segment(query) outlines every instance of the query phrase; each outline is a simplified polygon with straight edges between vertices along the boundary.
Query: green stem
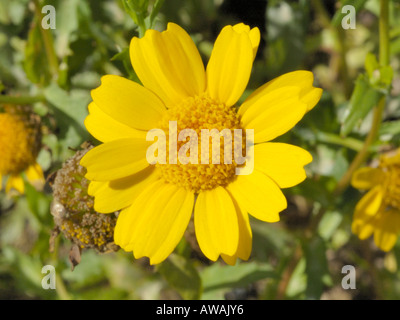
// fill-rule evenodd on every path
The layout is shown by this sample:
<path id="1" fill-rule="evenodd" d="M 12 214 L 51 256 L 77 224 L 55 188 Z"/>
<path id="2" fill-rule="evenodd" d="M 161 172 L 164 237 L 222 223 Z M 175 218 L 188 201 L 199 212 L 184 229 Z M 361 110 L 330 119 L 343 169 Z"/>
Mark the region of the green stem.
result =
<path id="1" fill-rule="evenodd" d="M 331 144 L 342 146 L 355 151 L 358 152 L 363 148 L 363 141 L 348 137 L 349 138 L 343 138 L 336 134 L 329 133 L 320 131 L 320 132 L 316 133 L 316 137 L 318 141 Z"/>
<path id="2" fill-rule="evenodd" d="M 370 147 L 376 140 L 382 120 L 384 110 L 386 102 L 386 97 L 383 96 L 374 110 L 372 126 L 370 131 L 366 138 L 362 149 L 361 149 L 353 160 L 347 171 L 338 183 L 334 192 L 335 195 L 338 195 L 346 189 L 350 182 L 353 174 L 366 160 L 369 154 Z M 388 0 L 381 0 L 380 5 L 380 11 L 379 32 L 380 36 L 379 45 L 379 62 L 381 67 L 389 65 L 390 53 L 389 30 L 389 4 Z"/>
<path id="3" fill-rule="evenodd" d="M 56 290 L 58 297 L 62 300 L 71 300 L 70 296 L 67 290 L 64 282 L 59 272 L 56 272 Z M 52 263 L 55 267 L 57 270 L 58 260 L 58 255 L 60 242 L 60 238 L 58 236 L 55 240 L 54 245 L 54 249 L 52 253 Z"/>
<path id="4" fill-rule="evenodd" d="M 380 5 L 380 9 L 379 32 L 380 41 L 379 54 L 379 61 L 381 66 L 388 66 L 390 62 L 390 49 L 389 26 L 389 0 L 381 0 Z"/>
<path id="5" fill-rule="evenodd" d="M 16 96 L 0 95 L 0 104 L 4 104 L 21 105 L 32 104 L 37 102 L 41 102 L 45 101 L 45 99 L 44 95 L 28 96 Z"/>
<path id="6" fill-rule="evenodd" d="M 128 0 L 129 1 L 124 1 L 123 4 L 125 7 L 125 9 L 132 19 L 137 25 L 139 29 L 139 36 L 140 38 L 144 36 L 147 29 L 145 21 L 145 19 L 142 13 L 135 9 L 135 8 L 132 3 Z"/>
<path id="7" fill-rule="evenodd" d="M 50 29 L 45 29 L 41 27 L 40 26 L 40 30 L 45 49 L 49 64 L 51 72 L 54 77 L 57 77 L 59 72 L 59 64 L 58 59 L 55 52 L 53 44 L 53 38 Z M 39 3 L 39 0 L 33 0 L 34 6 L 35 17 L 36 17 L 38 23 L 40 24 L 43 18 L 43 16 L 41 12 L 41 7 Z"/>

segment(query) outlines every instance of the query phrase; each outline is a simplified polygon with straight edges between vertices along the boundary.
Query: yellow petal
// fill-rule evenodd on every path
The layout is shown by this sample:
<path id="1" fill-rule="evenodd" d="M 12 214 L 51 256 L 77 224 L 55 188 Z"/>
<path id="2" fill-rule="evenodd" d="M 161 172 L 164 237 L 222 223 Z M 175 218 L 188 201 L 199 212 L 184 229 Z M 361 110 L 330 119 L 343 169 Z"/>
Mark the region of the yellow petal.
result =
<path id="1" fill-rule="evenodd" d="M 383 171 L 377 168 L 364 167 L 359 169 L 355 172 L 354 173 L 352 177 L 351 183 L 354 188 L 361 189 L 370 189 L 377 185 L 381 183 L 384 178 L 385 174 Z"/>
<path id="2" fill-rule="evenodd" d="M 319 101 L 320 101 L 323 91 L 321 88 L 317 88 L 313 87 L 312 88 L 307 90 L 301 91 L 300 96 L 301 94 L 300 99 L 307 104 L 307 111 L 309 111 L 314 108 Z"/>
<path id="3" fill-rule="evenodd" d="M 150 258 L 150 264 L 156 264 L 162 262 L 174 249 L 181 239 L 189 222 L 193 208 L 194 202 L 194 194 L 190 192 L 171 184 L 159 180 L 146 187 L 140 195 L 135 200 L 130 207 L 123 210 L 119 215 L 114 233 L 114 237 L 115 243 L 122 247 L 126 251 L 132 251 L 136 259 L 145 256 Z"/>
<path id="4" fill-rule="evenodd" d="M 197 241 L 202 251 L 206 257 L 213 261 L 217 260 L 220 254 L 232 255 L 237 251 L 239 238 L 239 230 L 237 213 L 231 197 L 223 187 L 218 187 L 214 189 L 200 192 L 196 201 L 194 216 L 194 223 Z"/>
<path id="5" fill-rule="evenodd" d="M 0 192 L 2 189 L 2 176 L 0 173 Z"/>
<path id="6" fill-rule="evenodd" d="M 358 214 L 357 216 L 355 213 L 351 226 L 352 232 L 360 238 L 358 239 L 364 240 L 370 237 L 373 233 L 375 228 L 374 224 L 375 218 L 374 216 L 367 216 Z"/>
<path id="7" fill-rule="evenodd" d="M 130 137 L 146 139 L 146 131 L 137 130 L 122 123 L 116 120 L 108 115 L 104 112 L 93 102 L 91 102 L 88 107 L 89 111 L 89 115 L 85 118 L 85 126 L 90 133 L 94 137 L 98 140 L 102 142 L 107 142 L 123 138 L 127 138 Z"/>
<path id="8" fill-rule="evenodd" d="M 278 185 L 267 176 L 259 171 L 255 170 L 249 175 L 241 175 L 237 176 L 236 180 L 231 183 L 227 186 L 228 190 L 241 207 L 245 209 L 251 215 L 260 220 L 268 222 L 275 222 L 279 221 L 279 212 L 287 208 L 287 202 L 285 197 L 279 188 Z"/>
<path id="9" fill-rule="evenodd" d="M 373 216 L 376 215 L 380 208 L 382 203 L 383 197 L 383 192 L 382 188 L 378 185 L 365 194 L 357 204 L 355 210 L 355 212 L 369 216 Z"/>
<path id="10" fill-rule="evenodd" d="M 133 68 L 145 87 L 156 93 L 168 107 L 178 104 L 185 98 L 195 96 L 204 92 L 206 82 L 204 66 L 200 55 L 194 43 L 189 35 L 179 26 L 173 23 L 169 23 L 165 32 L 160 32 L 153 30 L 147 30 L 144 37 L 140 39 L 135 37 L 132 39 L 130 47 L 130 55 Z"/>
<path id="11" fill-rule="evenodd" d="M 261 98 L 266 94 L 280 88 L 290 86 L 294 86 L 299 88 L 299 97 L 301 101 L 307 105 L 307 111 L 311 110 L 318 102 L 320 100 L 322 93 L 322 89 L 313 87 L 313 83 L 314 79 L 313 73 L 309 71 L 300 70 L 298 71 L 290 72 L 280 76 L 270 81 L 259 88 L 250 95 L 247 100 L 250 104 L 256 103 L 257 100 Z M 244 106 L 242 111 L 243 113 L 248 106 Z"/>
<path id="12" fill-rule="evenodd" d="M 149 164 L 146 158 L 146 151 L 150 144 L 151 143 L 141 139 L 126 138 L 108 142 L 94 148 L 87 152 L 81 160 L 80 164 L 87 168 L 86 178 L 90 180 L 101 181 L 110 181 L 126 177 L 132 175 L 149 166 Z"/>
<path id="13" fill-rule="evenodd" d="M 390 251 L 396 243 L 400 232 L 400 211 L 392 209 L 387 211 L 382 212 L 377 220 L 376 227 L 374 234 L 374 241 L 377 246 L 382 250 L 386 252 Z"/>
<path id="14" fill-rule="evenodd" d="M 25 172 L 28 180 L 34 187 L 38 189 L 42 189 L 45 183 L 45 181 L 42 169 L 38 163 L 34 163 L 27 168 Z"/>
<path id="15" fill-rule="evenodd" d="M 265 94 L 260 93 L 257 99 L 247 99 L 240 108 L 238 112 L 241 117 L 242 124 L 245 129 L 254 129 L 254 143 L 269 141 L 285 133 L 296 125 L 304 115 L 307 109 L 307 105 L 299 99 L 300 88 L 292 86 L 290 87 L 283 87 L 272 91 L 266 90 Z"/>
<path id="16" fill-rule="evenodd" d="M 151 129 L 156 128 L 158 123 L 166 109 L 163 103 L 154 93 L 133 81 L 114 75 L 106 75 L 101 78 L 101 85 L 97 88 L 91 91 L 91 95 L 96 105 L 105 113 L 117 121 L 130 127 L 135 129 L 147 131 Z"/>
<path id="17" fill-rule="evenodd" d="M 249 36 L 253 49 L 253 60 L 255 59 L 260 41 L 260 32 L 258 28 L 257 27 L 250 29 L 250 27 L 249 26 L 244 24 L 245 23 L 240 23 L 233 26 L 233 29 L 238 32 L 245 32 L 249 34 Z"/>
<path id="18" fill-rule="evenodd" d="M 379 212 L 381 205 L 383 197 L 381 186 L 377 186 L 372 189 L 365 195 L 361 199 L 356 206 L 353 218 L 352 227 L 352 232 L 358 236 L 362 240 L 368 238 L 373 232 L 375 228 L 376 220 L 376 216 Z"/>
<path id="19" fill-rule="evenodd" d="M 152 183 L 160 178 L 159 172 L 153 166 L 145 169 L 133 175 L 123 178 L 106 182 L 92 181 L 89 186 L 88 191 L 89 195 L 94 196 L 95 199 L 94 204 L 94 208 L 97 212 L 104 213 L 111 213 L 128 207 L 142 191 L 145 187 Z"/>
<path id="20" fill-rule="evenodd" d="M 254 146 L 254 163 L 255 169 L 260 171 L 267 175 L 275 181 L 280 188 L 286 188 L 294 186 L 303 181 L 306 177 L 304 166 L 312 161 L 312 157 L 309 152 L 301 148 L 291 145 L 283 143 L 262 143 Z"/>
<path id="21" fill-rule="evenodd" d="M 254 55 L 253 48 L 254 34 L 251 39 L 249 33 L 249 28 L 227 26 L 224 27 L 216 40 L 206 71 L 207 77 L 207 91 L 212 98 L 228 106 L 234 105 L 243 93 L 248 83 L 250 77 Z"/>
<path id="22" fill-rule="evenodd" d="M 238 219 L 239 231 L 239 236 L 238 247 L 234 255 L 229 256 L 225 254 L 221 254 L 222 259 L 229 265 L 235 265 L 237 258 L 244 260 L 248 260 L 250 256 L 252 248 L 252 232 L 249 220 L 249 217 L 245 209 L 239 207 L 238 203 L 233 199 L 235 206 Z"/>
<path id="23" fill-rule="evenodd" d="M 23 194 L 25 190 L 24 181 L 20 175 L 11 175 L 8 179 L 6 186 L 6 190 L 5 188 L 6 193 L 8 193 L 13 189 L 17 190 L 20 194 Z"/>

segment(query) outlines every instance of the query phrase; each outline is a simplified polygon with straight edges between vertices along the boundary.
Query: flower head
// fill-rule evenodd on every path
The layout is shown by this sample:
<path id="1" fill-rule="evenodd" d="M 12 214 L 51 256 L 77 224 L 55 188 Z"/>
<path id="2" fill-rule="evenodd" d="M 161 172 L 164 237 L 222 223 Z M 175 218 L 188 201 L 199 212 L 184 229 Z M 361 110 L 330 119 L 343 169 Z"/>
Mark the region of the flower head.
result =
<path id="1" fill-rule="evenodd" d="M 84 176 L 86 171 L 79 163 L 81 159 L 92 146 L 85 146 L 85 149 L 77 151 L 75 155 L 66 161 L 61 169 L 57 171 L 54 181 L 52 185 L 54 199 L 51 206 L 51 214 L 53 215 L 56 229 L 62 232 L 66 238 L 81 249 L 92 249 L 100 253 L 116 251 L 120 248 L 113 243 L 113 233 L 116 222 L 116 216 L 114 213 L 106 215 L 98 213 L 93 208 L 94 202 L 93 198 L 87 194 L 89 182 Z"/>
<path id="2" fill-rule="evenodd" d="M 287 132 L 319 101 L 322 90 L 313 86 L 312 72 L 298 71 L 286 74 L 265 84 L 246 99 L 238 110 L 235 106 L 247 86 L 260 38 L 259 30 L 242 24 L 224 27 L 216 40 L 211 56 L 206 68 L 194 43 L 188 34 L 176 24 L 169 23 L 166 32 L 148 30 L 143 38 L 133 38 L 130 47 L 130 56 L 133 67 L 143 86 L 118 76 L 109 75 L 102 77 L 102 84 L 92 92 L 93 101 L 89 106 L 89 115 L 85 121 L 86 128 L 92 135 L 103 143 L 87 153 L 80 163 L 87 168 L 86 177 L 90 180 L 89 193 L 95 197 L 95 210 L 104 213 L 121 210 L 114 233 L 115 242 L 127 251 L 132 251 L 136 258 L 148 256 L 151 264 L 160 263 L 172 252 L 182 237 L 194 211 L 194 226 L 199 247 L 208 259 L 215 261 L 221 256 L 228 264 L 234 264 L 237 258 L 247 260 L 251 253 L 252 233 L 249 221 L 249 214 L 258 219 L 269 222 L 279 221 L 279 213 L 286 208 L 287 203 L 281 189 L 293 186 L 304 180 L 306 176 L 303 166 L 312 161 L 311 155 L 305 150 L 288 144 L 267 142 Z M 166 149 L 157 149 L 157 158 L 166 160 L 151 163 L 146 156 L 152 143 L 145 138 L 152 129 L 160 129 L 169 143 Z M 225 153 L 225 149 L 197 148 L 198 136 L 206 130 L 213 130 L 212 139 L 224 130 L 224 144 L 231 152 Z M 238 174 L 237 169 L 242 169 L 244 164 L 238 160 L 245 148 L 247 160 L 254 161 L 254 170 L 249 174 Z M 242 141 L 247 139 L 247 130 L 254 130 L 253 140 L 243 147 Z M 177 136 L 170 124 L 176 124 L 176 133 L 188 129 L 189 136 Z M 174 143 L 181 152 L 177 160 L 172 147 Z M 238 139 L 228 140 L 237 133 Z"/>
<path id="3" fill-rule="evenodd" d="M 1 152 L 0 163 L 0 191 L 2 188 L 2 176 L 9 176 L 6 186 L 6 192 L 15 189 L 21 193 L 24 193 L 24 182 L 21 174 L 25 173 L 29 182 L 38 187 L 42 186 L 44 182 L 43 173 L 41 168 L 36 162 L 36 158 L 40 149 L 40 144 L 41 136 L 38 119 L 25 108 L 21 107 L 12 108 L 7 105 L 5 108 L 6 112 L 0 114 L 0 148 Z"/>
<path id="4" fill-rule="evenodd" d="M 381 156 L 378 166 L 374 168 L 370 167 L 361 168 L 354 173 L 351 182 L 354 188 L 363 189 L 370 189 L 356 205 L 352 225 L 352 230 L 362 241 L 373 235 L 375 244 L 384 251 L 390 251 L 395 244 L 400 233 L 400 150 L 397 150 L 395 154 Z"/>

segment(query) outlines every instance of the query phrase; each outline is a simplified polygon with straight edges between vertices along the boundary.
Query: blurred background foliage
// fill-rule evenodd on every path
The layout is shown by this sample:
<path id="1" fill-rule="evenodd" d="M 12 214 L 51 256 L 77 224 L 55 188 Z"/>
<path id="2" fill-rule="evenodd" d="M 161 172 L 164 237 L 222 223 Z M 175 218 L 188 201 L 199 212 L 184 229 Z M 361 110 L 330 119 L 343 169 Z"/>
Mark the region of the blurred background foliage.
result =
<path id="1" fill-rule="evenodd" d="M 232 267 L 221 262 L 211 263 L 192 250 L 185 239 L 162 265 L 150 267 L 146 259 L 134 260 L 131 254 L 121 251 L 101 255 L 89 250 L 82 252 L 82 262 L 72 271 L 68 257 L 71 243 L 60 235 L 53 252 L 49 252 L 49 240 L 54 224 L 50 211 L 52 195 L 50 186 L 42 193 L 27 185 L 25 196 L 10 196 L 0 193 L 0 299 L 303 299 L 396 299 L 400 297 L 400 242 L 387 254 L 376 248 L 371 239 L 362 241 L 350 232 L 354 207 L 361 196 L 360 192 L 344 184 L 337 193 L 338 185 L 354 157 L 361 149 L 371 126 L 371 110 L 383 94 L 387 96 L 386 107 L 377 142 L 370 147 L 374 153 L 400 145 L 400 1 L 390 1 L 390 67 L 382 69 L 377 60 L 379 52 L 379 0 L 340 1 L 304 0 L 293 1 L 269 0 L 166 0 L 155 16 L 146 6 L 135 12 L 127 4 L 140 5 L 149 1 L 96 0 L 0 0 L 0 103 L 29 104 L 42 119 L 43 145 L 38 160 L 47 177 L 56 172 L 84 141 L 92 139 L 83 124 L 90 98 L 90 90 L 98 86 L 102 75 L 114 73 L 137 81 L 129 62 L 128 47 L 131 38 L 143 33 L 143 26 L 164 30 L 168 21 L 178 23 L 190 33 L 206 62 L 211 52 L 213 43 L 223 25 L 243 22 L 261 30 L 262 38 L 250 83 L 243 98 L 263 83 L 286 72 L 301 69 L 313 71 L 318 86 L 324 89 L 321 101 L 294 129 L 279 139 L 302 147 L 313 153 L 314 161 L 307 168 L 309 178 L 299 186 L 284 190 L 289 202 L 288 209 L 281 214 L 281 222 L 273 224 L 252 220 L 253 234 L 253 251 L 249 262 L 241 262 Z M 41 27 L 41 8 L 48 3 L 56 8 L 56 29 L 43 31 Z M 57 290 L 44 290 L 41 285 L 43 265 L 56 266 Z M 341 7 L 349 3 L 356 7 L 356 29 L 343 29 Z M 356 269 L 356 290 L 344 290 L 341 285 L 344 276 L 341 272 L 343 265 L 353 265 Z M 161 1 L 150 1 L 150 7 L 161 5 Z"/>

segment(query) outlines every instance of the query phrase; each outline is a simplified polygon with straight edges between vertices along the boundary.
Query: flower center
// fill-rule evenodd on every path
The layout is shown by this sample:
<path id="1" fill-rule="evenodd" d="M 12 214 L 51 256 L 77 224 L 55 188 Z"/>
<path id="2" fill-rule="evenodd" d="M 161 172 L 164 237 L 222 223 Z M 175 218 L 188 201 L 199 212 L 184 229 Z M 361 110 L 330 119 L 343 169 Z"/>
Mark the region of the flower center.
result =
<path id="1" fill-rule="evenodd" d="M 385 173 L 386 173 L 386 177 L 385 181 L 386 191 L 384 201 L 386 205 L 400 210 L 400 154 L 396 154 L 395 156 L 389 157 L 382 157 L 381 160 L 380 166 Z"/>
<path id="2" fill-rule="evenodd" d="M 206 95 L 187 98 L 180 104 L 169 109 L 161 121 L 159 128 L 163 130 L 166 135 L 166 164 L 157 163 L 163 178 L 166 182 L 173 183 L 196 193 L 202 190 L 207 190 L 226 185 L 234 178 L 237 165 L 235 161 L 235 153 L 241 152 L 245 145 L 243 141 L 244 132 L 234 129 L 241 129 L 239 118 L 234 108 L 226 106 L 213 100 Z M 174 145 L 178 155 L 174 163 L 170 150 Z M 176 131 L 171 131 L 171 124 L 176 124 Z M 177 141 L 172 145 L 170 141 Z M 234 138 L 240 134 L 239 138 Z M 188 163 L 187 159 L 191 159 Z"/>
<path id="3" fill-rule="evenodd" d="M 10 113 L 0 113 L 0 148 L 1 152 L 0 163 L 0 174 L 6 175 L 11 174 L 17 174 L 25 170 L 30 164 L 34 163 L 38 151 L 36 147 L 37 143 L 37 135 L 32 128 L 29 127 L 28 122 L 21 117 Z"/>

